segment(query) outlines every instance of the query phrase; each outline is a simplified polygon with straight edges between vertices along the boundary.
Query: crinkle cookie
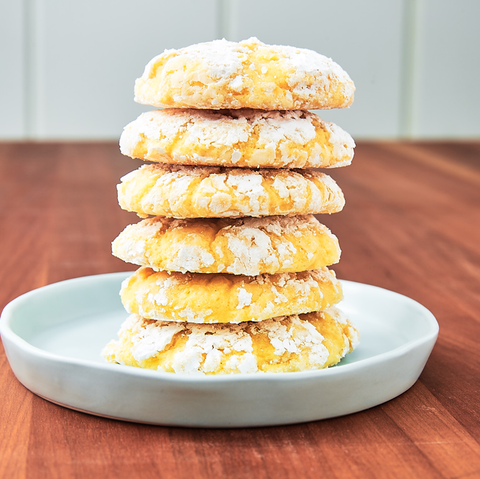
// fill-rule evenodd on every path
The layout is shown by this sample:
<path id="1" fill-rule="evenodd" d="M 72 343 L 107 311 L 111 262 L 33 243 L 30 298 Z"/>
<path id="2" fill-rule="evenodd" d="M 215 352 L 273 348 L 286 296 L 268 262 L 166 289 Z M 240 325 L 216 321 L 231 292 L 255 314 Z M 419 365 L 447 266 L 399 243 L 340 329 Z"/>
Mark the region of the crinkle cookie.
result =
<path id="1" fill-rule="evenodd" d="M 267 320 L 259 323 L 226 324 L 208 325 L 204 324 L 174 323 L 144 319 L 137 315 L 131 315 L 120 328 L 118 341 L 113 340 L 102 350 L 102 356 L 109 362 L 172 373 L 205 375 L 268 372 L 290 372 L 322 369 L 336 364 L 347 354 L 355 348 L 359 340 L 358 332 L 338 309 L 330 308 L 328 310 Z"/>
<path id="2" fill-rule="evenodd" d="M 112 253 L 124 261 L 142 266 L 147 266 L 157 271 L 165 270 L 170 271 L 205 273 L 226 273 L 251 276 L 267 273 L 296 272 L 316 269 L 337 263 L 341 252 L 337 238 L 313 216 L 277 216 L 257 218 L 229 219 L 176 219 L 161 217 L 156 217 L 144 220 L 136 224 L 128 225 L 112 243 Z"/>
<path id="3" fill-rule="evenodd" d="M 195 218 L 291 215 L 334 213 L 342 210 L 345 202 L 342 191 L 330 176 L 315 170 L 260 169 L 256 170 L 237 168 L 200 167 L 153 164 L 146 164 L 124 176 L 117 187 L 119 204 L 124 210 L 136 212 L 140 217 L 161 216 L 180 218 Z"/>
<path id="4" fill-rule="evenodd" d="M 254 37 L 239 43 L 221 40 L 197 44 L 178 50 L 168 50 L 152 59 L 146 66 L 143 75 L 135 82 L 135 102 L 162 107 L 210 109 L 228 109 L 249 108 L 269 110 L 327 109 L 348 107 L 352 103 L 355 89 L 353 82 L 343 69 L 329 58 L 310 50 L 288 46 L 266 45 Z"/>
<path id="5" fill-rule="evenodd" d="M 123 154 L 135 158 L 157 162 L 173 164 L 247 167 L 292 168 L 315 168 L 348 166 L 353 158 L 355 143 L 351 136 L 341 128 L 332 123 L 324 121 L 315 114 L 307 111 L 219 110 L 164 109 L 143 113 L 137 119 L 126 126 L 120 138 L 120 149 Z"/>
<path id="6" fill-rule="evenodd" d="M 326 268 L 296 273 L 282 273 L 271 275 L 246 276 L 226 274 L 211 274 L 168 272 L 156 272 L 150 268 L 142 267 L 123 282 L 120 294 L 123 305 L 129 313 L 136 313 L 145 318 L 169 321 L 183 321 L 197 323 L 237 323 L 247 321 L 260 321 L 275 317 L 321 310 L 340 302 L 343 296 L 341 285 L 334 273 Z"/>

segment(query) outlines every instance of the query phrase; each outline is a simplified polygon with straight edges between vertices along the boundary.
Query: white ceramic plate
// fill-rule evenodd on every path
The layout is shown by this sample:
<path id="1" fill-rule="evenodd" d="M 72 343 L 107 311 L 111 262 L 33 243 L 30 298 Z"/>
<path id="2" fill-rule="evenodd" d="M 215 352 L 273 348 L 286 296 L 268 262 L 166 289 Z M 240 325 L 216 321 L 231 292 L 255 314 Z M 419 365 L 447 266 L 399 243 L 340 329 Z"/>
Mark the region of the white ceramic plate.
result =
<path id="1" fill-rule="evenodd" d="M 0 320 L 0 333 L 12 369 L 21 383 L 34 393 L 54 403 L 100 416 L 153 424 L 198 427 L 239 427 L 289 424 L 328 418 L 364 410 L 394 398 L 412 386 L 422 371 L 438 336 L 438 325 L 432 313 L 412 299 L 377 287 L 342 280 L 345 297 L 340 306 L 360 331 L 360 345 L 337 366 L 325 370 L 295 373 L 277 373 L 195 377 L 147 370 L 105 363 L 99 352 L 109 340 L 117 337 L 117 330 L 127 316 L 119 300 L 120 283 L 129 273 L 115 273 L 74 279 L 46 286 L 20 296 L 5 307 Z"/>

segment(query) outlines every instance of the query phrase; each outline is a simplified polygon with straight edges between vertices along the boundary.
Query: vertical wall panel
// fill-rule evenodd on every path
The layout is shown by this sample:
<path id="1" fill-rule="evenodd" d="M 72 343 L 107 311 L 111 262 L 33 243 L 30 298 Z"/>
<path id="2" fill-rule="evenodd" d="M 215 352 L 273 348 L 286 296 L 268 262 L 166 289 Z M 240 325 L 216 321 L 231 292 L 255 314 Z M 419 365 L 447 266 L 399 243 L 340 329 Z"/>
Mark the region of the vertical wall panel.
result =
<path id="1" fill-rule="evenodd" d="M 25 93 L 24 74 L 24 5 L 22 1 L 2 1 L 0 5 L 0 138 L 20 138 L 25 135 L 24 108 Z"/>
<path id="2" fill-rule="evenodd" d="M 357 87 L 355 102 L 349 110 L 339 110 L 320 113 L 322 117 L 337 123 L 356 137 L 394 137 L 400 133 L 402 64 L 403 0 L 367 0 L 363 1 L 353 0 L 298 0 L 294 2 L 287 0 L 243 0 L 237 3 L 238 14 L 237 39 L 255 36 L 266 43 L 285 44 L 312 49 L 332 58 L 350 74 Z"/>
<path id="3" fill-rule="evenodd" d="M 417 0 L 417 35 L 414 69 L 414 92 L 412 108 L 413 114 L 411 129 L 413 135 L 417 137 L 480 137 L 480 129 L 480 2 L 468 0 Z"/>
<path id="4" fill-rule="evenodd" d="M 137 117 L 140 112 L 150 109 L 133 103 L 133 81 L 142 74 L 145 64 L 154 56 L 167 48 L 178 48 L 193 43 L 210 40 L 216 36 L 215 0 L 196 1 L 192 0 L 161 1 L 141 0 L 130 1 L 108 0 L 82 0 L 37 0 L 36 4 L 37 40 L 33 47 L 36 61 L 35 116 L 33 135 L 38 138 L 117 138 L 125 124 Z"/>
<path id="5" fill-rule="evenodd" d="M 81 138 L 118 138 L 123 126 L 148 108 L 133 103 L 133 84 L 150 58 L 167 48 L 176 48 L 222 36 L 235 40 L 255 36 L 267 43 L 286 44 L 313 49 L 333 58 L 347 70 L 357 85 L 356 99 L 351 109 L 319 112 L 324 118 L 336 122 L 357 138 L 399 137 L 403 135 L 424 138 L 453 137 L 480 137 L 480 53 L 480 29 L 477 24 L 480 13 L 480 3 L 469 0 L 364 0 L 294 0 L 134 0 L 20 0 L 0 2 L 0 139 L 23 138 L 58 139 Z"/>

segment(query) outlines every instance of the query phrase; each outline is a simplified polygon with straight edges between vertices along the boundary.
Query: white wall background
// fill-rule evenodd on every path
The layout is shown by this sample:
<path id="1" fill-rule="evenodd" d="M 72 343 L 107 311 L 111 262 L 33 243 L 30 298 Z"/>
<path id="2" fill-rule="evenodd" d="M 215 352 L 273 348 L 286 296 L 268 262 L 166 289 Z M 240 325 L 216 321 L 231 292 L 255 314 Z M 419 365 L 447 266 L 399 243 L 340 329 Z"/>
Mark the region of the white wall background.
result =
<path id="1" fill-rule="evenodd" d="M 254 35 L 266 43 L 286 44 L 313 49 L 334 59 L 347 70 L 357 85 L 355 102 L 349 110 L 320 112 L 321 116 L 339 124 L 357 138 L 480 138 L 480 0 L 297 0 L 0 0 L 0 139 L 117 139 L 123 127 L 148 108 L 133 103 L 133 84 L 150 58 L 168 48 L 177 48 L 222 37 L 237 41 Z"/>

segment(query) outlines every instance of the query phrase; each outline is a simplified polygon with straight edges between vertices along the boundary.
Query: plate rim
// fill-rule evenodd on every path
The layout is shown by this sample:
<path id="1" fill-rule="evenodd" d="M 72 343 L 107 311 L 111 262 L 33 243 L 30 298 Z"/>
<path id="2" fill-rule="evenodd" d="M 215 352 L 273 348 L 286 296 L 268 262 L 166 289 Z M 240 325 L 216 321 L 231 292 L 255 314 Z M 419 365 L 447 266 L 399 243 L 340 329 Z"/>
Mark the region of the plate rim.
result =
<path id="1" fill-rule="evenodd" d="M 10 341 L 23 351 L 32 356 L 42 357 L 47 360 L 61 362 L 66 364 L 92 368 L 103 371 L 113 370 L 128 376 L 139 376 L 159 381 L 166 381 L 193 385 L 223 382 L 256 381 L 279 380 L 290 381 L 298 379 L 316 379 L 325 376 L 347 374 L 356 369 L 361 369 L 380 362 L 400 357 L 425 343 L 436 340 L 439 332 L 439 325 L 433 313 L 421 303 L 403 294 L 374 285 L 341 279 L 342 284 L 371 288 L 397 297 L 412 304 L 422 315 L 429 327 L 429 331 L 420 337 L 387 351 L 358 361 L 324 369 L 284 373 L 269 372 L 258 374 L 202 375 L 175 374 L 161 371 L 149 370 L 116 364 L 104 363 L 98 363 L 92 360 L 69 357 L 47 351 L 33 345 L 13 331 L 10 324 L 17 306 L 48 289 L 53 289 L 76 282 L 88 282 L 94 280 L 103 280 L 128 277 L 134 271 L 122 271 L 124 272 L 104 273 L 70 278 L 33 289 L 11 300 L 4 308 L 0 316 L 0 337 Z"/>

